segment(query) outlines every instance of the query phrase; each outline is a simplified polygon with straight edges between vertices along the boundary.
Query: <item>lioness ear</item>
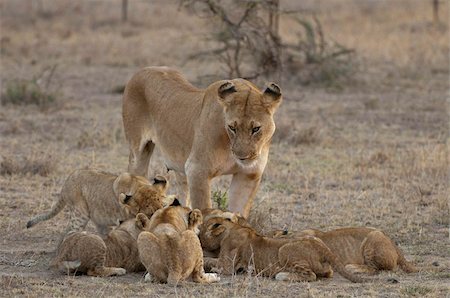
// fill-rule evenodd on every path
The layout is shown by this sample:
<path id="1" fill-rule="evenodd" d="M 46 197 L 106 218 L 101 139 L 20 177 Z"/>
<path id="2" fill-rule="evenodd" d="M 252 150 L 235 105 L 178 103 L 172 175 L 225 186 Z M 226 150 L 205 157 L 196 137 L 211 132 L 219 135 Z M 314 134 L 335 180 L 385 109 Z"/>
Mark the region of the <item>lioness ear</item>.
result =
<path id="1" fill-rule="evenodd" d="M 231 81 L 227 81 L 221 85 L 218 89 L 218 94 L 219 98 L 222 103 L 226 104 L 230 101 L 226 99 L 229 97 L 227 96 L 233 93 L 237 92 L 237 91 L 234 84 Z"/>
<path id="2" fill-rule="evenodd" d="M 268 83 L 263 93 L 263 104 L 273 112 L 275 111 L 281 102 L 281 91 L 280 87 L 276 84 L 271 82 L 272 83 Z"/>
<path id="3" fill-rule="evenodd" d="M 149 220 L 147 216 L 146 215 L 142 213 L 138 213 L 136 216 L 136 227 L 141 230 L 145 229 L 147 225 Z"/>

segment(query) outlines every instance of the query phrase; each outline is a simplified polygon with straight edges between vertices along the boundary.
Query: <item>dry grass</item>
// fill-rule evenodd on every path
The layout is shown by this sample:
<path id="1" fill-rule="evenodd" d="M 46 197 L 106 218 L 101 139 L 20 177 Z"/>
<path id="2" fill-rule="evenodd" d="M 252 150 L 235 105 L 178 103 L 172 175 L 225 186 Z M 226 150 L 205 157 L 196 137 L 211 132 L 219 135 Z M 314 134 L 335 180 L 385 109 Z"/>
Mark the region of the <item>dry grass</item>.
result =
<path id="1" fill-rule="evenodd" d="M 220 296 L 312 296 L 316 297 L 357 296 L 411 296 L 442 297 L 447 295 L 450 262 L 448 258 L 449 221 L 448 182 L 448 118 L 446 98 L 448 90 L 449 52 L 448 22 L 437 28 L 430 25 L 431 9 L 429 1 L 388 1 L 328 0 L 282 1 L 287 8 L 300 8 L 317 15 L 327 36 L 350 48 L 355 48 L 359 68 L 355 74 L 359 81 L 340 90 L 300 87 L 295 75 L 281 84 L 285 100 L 276 115 L 277 131 L 271 149 L 270 158 L 250 218 L 260 231 L 283 228 L 300 229 L 311 227 L 326 229 L 352 225 L 372 226 L 386 230 L 422 270 L 418 274 L 383 273 L 366 285 L 351 284 L 340 278 L 307 284 L 281 283 L 259 277 L 238 276 L 223 279 L 222 285 L 200 286 L 189 283 L 178 288 L 143 283 L 141 274 L 132 274 L 116 278 L 69 277 L 50 272 L 47 267 L 60 233 L 67 223 L 67 214 L 63 214 L 30 230 L 25 230 L 25 223 L 31 216 L 48 209 L 68 174 L 76 168 L 92 166 L 112 172 L 124 171 L 128 162 L 128 151 L 121 124 L 121 97 L 116 86 L 123 86 L 133 73 L 142 66 L 164 64 L 181 68 L 191 81 L 200 81 L 202 75 L 220 71 L 220 64 L 205 61 L 194 64 L 183 64 L 187 56 L 205 48 L 203 37 L 208 30 L 207 21 L 177 9 L 176 1 L 130 1 L 130 23 L 120 24 L 120 1 L 75 1 L 43 0 L 44 12 L 38 13 L 27 6 L 31 1 L 0 0 L 1 17 L 0 22 L 1 94 L 13 80 L 33 81 L 46 66 L 58 64 L 58 71 L 52 80 L 52 85 L 61 86 L 61 105 L 56 109 L 43 110 L 35 106 L 5 105 L 0 110 L 1 173 L 0 178 L 0 296 Z M 287 39 L 296 37 L 289 29 L 290 18 L 282 18 L 282 35 Z M 216 180 L 212 189 L 226 191 L 229 181 L 229 177 Z M 156 153 L 152 166 L 156 172 L 164 172 L 162 161 Z M 441 1 L 441 19 L 448 15 L 448 2 Z M 389 283 L 388 278 L 399 280 L 397 284 Z"/>
<path id="2" fill-rule="evenodd" d="M 54 171 L 56 166 L 56 162 L 51 155 L 48 155 L 40 153 L 29 156 L 23 157 L 18 156 L 14 157 L 3 157 L 0 163 L 0 175 L 25 175 L 29 174 L 34 175 L 38 175 L 46 177 L 50 175 Z"/>

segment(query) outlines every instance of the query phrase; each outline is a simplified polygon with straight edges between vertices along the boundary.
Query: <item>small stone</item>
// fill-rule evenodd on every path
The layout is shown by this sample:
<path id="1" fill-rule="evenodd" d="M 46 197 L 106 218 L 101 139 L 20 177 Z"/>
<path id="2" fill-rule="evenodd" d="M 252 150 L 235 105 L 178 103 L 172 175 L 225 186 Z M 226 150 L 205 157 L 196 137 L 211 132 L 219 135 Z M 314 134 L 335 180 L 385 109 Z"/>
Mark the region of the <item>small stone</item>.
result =
<path id="1" fill-rule="evenodd" d="M 439 262 L 438 261 L 434 261 L 432 264 L 432 265 L 437 267 L 440 266 Z"/>
<path id="2" fill-rule="evenodd" d="M 395 284 L 399 283 L 399 280 L 395 278 L 388 278 L 387 281 L 389 283 Z"/>

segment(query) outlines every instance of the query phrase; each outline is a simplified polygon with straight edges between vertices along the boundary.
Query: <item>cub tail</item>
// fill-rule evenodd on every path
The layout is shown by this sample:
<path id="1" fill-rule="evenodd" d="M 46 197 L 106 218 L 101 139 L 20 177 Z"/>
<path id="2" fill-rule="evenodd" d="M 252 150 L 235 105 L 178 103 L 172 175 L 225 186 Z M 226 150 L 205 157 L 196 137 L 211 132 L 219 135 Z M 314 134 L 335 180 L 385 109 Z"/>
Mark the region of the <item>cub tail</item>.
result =
<path id="1" fill-rule="evenodd" d="M 26 225 L 27 229 L 42 221 L 45 221 L 55 216 L 63 209 L 66 204 L 64 200 L 60 197 L 57 201 L 54 202 L 49 212 L 42 214 L 36 216 L 29 221 L 28 221 Z"/>

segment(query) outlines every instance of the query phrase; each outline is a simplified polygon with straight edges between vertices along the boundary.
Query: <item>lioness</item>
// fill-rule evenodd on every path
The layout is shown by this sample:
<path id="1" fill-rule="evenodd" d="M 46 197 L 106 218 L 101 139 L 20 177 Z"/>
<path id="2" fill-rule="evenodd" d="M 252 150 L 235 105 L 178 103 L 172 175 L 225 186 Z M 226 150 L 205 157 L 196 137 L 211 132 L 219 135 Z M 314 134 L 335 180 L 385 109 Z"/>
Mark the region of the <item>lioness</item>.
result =
<path id="1" fill-rule="evenodd" d="M 175 171 L 178 185 L 182 186 L 177 193 L 184 199 L 183 205 L 192 203 L 192 208 L 202 209 L 211 207 L 210 194 L 210 183 L 212 178 L 229 174 L 233 175 L 229 193 L 229 207 L 232 212 L 238 212 L 247 218 L 268 159 L 270 142 L 275 130 L 273 116 L 282 100 L 280 88 L 272 82 L 261 92 L 254 84 L 242 79 L 225 80 L 214 82 L 205 89 L 199 89 L 190 84 L 178 71 L 165 67 L 147 67 L 136 73 L 126 85 L 123 100 L 123 120 L 125 133 L 130 149 L 128 172 L 139 175 L 148 175 L 149 161 L 155 146 L 159 147 L 167 168 Z"/>
<path id="2" fill-rule="evenodd" d="M 64 271 L 85 273 L 92 276 L 100 276 L 104 277 L 114 275 L 122 275 L 128 272 L 133 272 L 144 271 L 145 269 L 140 260 L 137 245 L 137 239 L 139 234 L 144 228 L 147 218 L 144 214 L 140 213 L 133 219 L 128 219 L 110 232 L 104 240 L 97 235 L 86 231 L 69 233 L 60 245 L 56 256 L 52 262 L 51 267 Z"/>
<path id="3" fill-rule="evenodd" d="M 350 227 L 332 230 L 327 232 L 311 229 L 298 232 L 278 231 L 274 232 L 273 236 L 279 238 L 295 238 L 307 235 L 318 237 L 337 255 L 338 255 L 345 265 L 346 269 L 355 273 L 361 273 L 374 274 L 381 270 L 395 270 L 398 266 L 404 271 L 408 273 L 417 272 L 418 270 L 415 266 L 406 260 L 402 251 L 383 231 L 374 228 L 358 227 Z"/>
<path id="4" fill-rule="evenodd" d="M 200 231 L 200 239 L 203 247 L 210 250 L 220 249 L 219 255 L 214 264 L 208 264 L 208 266 L 215 265 L 219 272 L 226 274 L 232 274 L 245 271 L 265 276 L 274 277 L 278 280 L 303 281 L 313 281 L 320 277 L 331 277 L 334 269 L 344 277 L 354 282 L 362 282 L 361 278 L 347 271 L 342 263 L 319 238 L 308 236 L 302 237 L 293 241 L 289 239 L 276 239 L 258 235 L 252 228 L 244 227 L 225 218 L 219 217 L 209 218 L 205 229 Z M 208 263 L 214 263 L 213 259 L 208 259 Z"/>
<path id="5" fill-rule="evenodd" d="M 166 197 L 165 193 L 168 186 L 166 179 L 161 176 L 156 177 L 152 184 L 144 177 L 135 176 L 128 173 L 122 173 L 119 176 L 101 171 L 91 169 L 87 170 L 75 170 L 66 180 L 61 191 L 60 196 L 53 204 L 49 212 L 37 216 L 27 222 L 27 229 L 40 222 L 55 217 L 67 204 L 70 209 L 70 220 L 63 236 L 70 232 L 82 231 L 86 226 L 89 220 L 92 220 L 100 235 L 106 235 L 109 231 L 111 226 L 115 226 L 119 222 L 133 217 L 140 212 L 150 216 L 157 210 L 163 207 Z M 125 206 L 121 204 L 126 202 Z"/>
<path id="6" fill-rule="evenodd" d="M 196 231 L 202 220 L 201 212 L 197 209 L 192 210 L 188 208 L 180 206 L 176 206 L 176 200 L 174 206 L 166 207 L 156 212 L 144 226 L 147 232 L 142 232 L 139 236 L 137 242 L 140 257 L 148 272 L 145 279 L 160 282 L 167 282 L 168 284 L 175 285 L 191 277 L 194 282 L 205 283 L 216 282 L 220 278 L 215 274 L 205 274 L 203 266 L 203 258 L 202 249 Z"/>

